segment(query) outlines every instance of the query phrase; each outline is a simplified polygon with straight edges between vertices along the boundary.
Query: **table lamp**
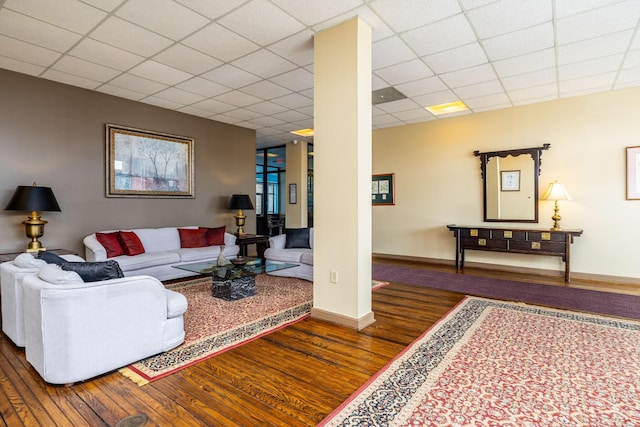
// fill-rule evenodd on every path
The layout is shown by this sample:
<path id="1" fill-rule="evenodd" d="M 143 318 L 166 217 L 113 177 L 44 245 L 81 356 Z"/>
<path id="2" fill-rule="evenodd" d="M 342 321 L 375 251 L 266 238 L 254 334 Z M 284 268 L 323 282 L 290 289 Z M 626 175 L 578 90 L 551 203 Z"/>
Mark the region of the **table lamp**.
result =
<path id="1" fill-rule="evenodd" d="M 555 201 L 554 210 L 554 215 L 551 217 L 554 221 L 554 226 L 550 229 L 556 231 L 561 230 L 560 225 L 561 216 L 559 214 L 559 207 L 558 200 L 572 200 L 571 196 L 567 192 L 562 184 L 555 181 L 551 183 L 543 195 L 541 199 L 544 200 L 551 200 Z"/>
<path id="2" fill-rule="evenodd" d="M 243 212 L 243 209 L 248 210 L 253 210 L 254 207 L 248 195 L 240 194 L 233 194 L 230 199 L 229 209 L 234 210 L 239 210 L 235 216 L 236 224 L 238 228 L 236 234 L 239 236 L 248 234 L 243 229 L 245 223 L 246 217 Z"/>
<path id="3" fill-rule="evenodd" d="M 31 186 L 18 186 L 16 190 L 5 209 L 6 210 L 26 211 L 31 212 L 27 220 L 22 222 L 25 226 L 25 233 L 31 240 L 26 250 L 28 252 L 37 252 L 42 250 L 46 250 L 38 239 L 44 234 L 44 225 L 48 222 L 40 218 L 39 211 L 61 211 L 61 210 L 50 187 L 39 187 L 35 183 Z"/>

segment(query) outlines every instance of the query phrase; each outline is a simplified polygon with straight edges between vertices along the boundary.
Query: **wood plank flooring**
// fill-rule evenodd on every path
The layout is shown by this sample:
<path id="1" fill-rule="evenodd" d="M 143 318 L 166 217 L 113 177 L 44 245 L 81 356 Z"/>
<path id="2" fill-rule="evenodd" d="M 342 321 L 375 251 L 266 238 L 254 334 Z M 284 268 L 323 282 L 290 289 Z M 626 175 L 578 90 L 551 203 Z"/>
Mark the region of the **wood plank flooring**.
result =
<path id="1" fill-rule="evenodd" d="M 0 334 L 0 425 L 13 426 L 113 426 L 130 415 L 143 414 L 149 418 L 145 426 L 313 426 L 338 406 L 390 360 L 462 299 L 461 294 L 393 283 L 373 292 L 373 306 L 376 322 L 360 332 L 312 319 L 308 319 L 140 388 L 116 372 L 68 387 L 46 385 L 25 359 L 24 351 L 16 347 L 4 334 Z M 476 270 L 464 273 L 514 279 L 513 274 Z M 520 275 L 523 280 L 555 283 L 553 278 Z M 411 263 L 416 266 L 452 271 L 452 267 Z M 377 260 L 381 262 L 407 263 L 401 261 Z M 600 283 L 600 290 L 608 285 Z"/>

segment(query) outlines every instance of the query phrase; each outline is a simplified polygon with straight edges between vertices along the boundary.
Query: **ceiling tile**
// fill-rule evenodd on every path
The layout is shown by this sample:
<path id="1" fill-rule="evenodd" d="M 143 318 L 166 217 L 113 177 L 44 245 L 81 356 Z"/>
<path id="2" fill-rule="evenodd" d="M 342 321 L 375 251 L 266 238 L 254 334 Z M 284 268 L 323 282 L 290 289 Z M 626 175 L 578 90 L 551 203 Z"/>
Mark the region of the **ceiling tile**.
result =
<path id="1" fill-rule="evenodd" d="M 131 90 L 126 89 L 108 84 L 105 84 L 96 89 L 97 91 L 119 97 L 124 98 L 135 100 L 139 100 L 145 97 L 146 95 L 142 93 Z"/>
<path id="2" fill-rule="evenodd" d="M 483 96 L 492 95 L 505 92 L 499 80 L 491 80 L 493 81 L 484 82 L 466 86 L 455 88 L 454 91 L 463 101 L 469 98 L 474 98 Z"/>
<path id="3" fill-rule="evenodd" d="M 0 34 L 39 46 L 51 49 L 60 52 L 65 52 L 80 39 L 80 35 L 32 18 L 28 17 L 5 8 L 0 10 Z"/>
<path id="4" fill-rule="evenodd" d="M 45 69 L 44 67 L 6 57 L 0 55 L 0 68 L 1 68 L 21 73 L 30 75 L 39 76 Z"/>
<path id="5" fill-rule="evenodd" d="M 127 70 L 143 61 L 144 57 L 137 55 L 90 38 L 86 38 L 81 41 L 68 53 L 76 57 L 123 71 Z"/>
<path id="6" fill-rule="evenodd" d="M 538 86 L 528 87 L 522 89 L 510 90 L 508 91 L 508 95 L 514 103 L 516 102 L 543 97 L 545 98 L 550 97 L 557 97 L 558 93 L 558 86 L 555 82 L 550 84 L 542 85 Z"/>
<path id="7" fill-rule="evenodd" d="M 383 16 L 392 29 L 397 32 L 402 32 L 427 24 L 437 21 L 462 12 L 457 2 L 446 0 L 432 0 L 428 1 L 420 0 L 403 0 L 402 4 L 400 7 L 397 0 L 374 0 L 369 3 L 373 10 Z"/>
<path id="8" fill-rule="evenodd" d="M 433 76 L 433 72 L 419 59 L 415 59 L 410 61 L 374 71 L 376 74 L 383 79 L 390 85 L 396 85 Z"/>
<path id="9" fill-rule="evenodd" d="M 476 9 L 470 10 L 467 14 L 472 26 L 475 30 L 481 40 L 522 29 L 542 23 L 551 21 L 552 17 L 552 2 L 549 0 L 538 0 L 534 1 L 520 0 L 501 0 Z"/>
<path id="10" fill-rule="evenodd" d="M 621 70 L 617 77 L 616 82 L 616 88 L 620 88 L 629 86 L 633 85 L 635 86 L 640 85 L 640 66 L 635 68 L 628 68 Z"/>
<path id="11" fill-rule="evenodd" d="M 411 99 L 407 98 L 401 100 L 389 102 L 381 104 L 377 104 L 378 108 L 386 112 L 391 113 L 409 110 L 414 109 L 419 106 Z"/>
<path id="12" fill-rule="evenodd" d="M 279 113 L 273 114 L 272 116 L 281 120 L 288 122 L 294 122 L 302 120 L 309 118 L 310 117 L 295 110 L 289 110 Z"/>
<path id="13" fill-rule="evenodd" d="M 228 116 L 243 120 L 249 120 L 261 117 L 262 116 L 258 113 L 243 108 L 239 108 L 237 109 L 231 110 L 225 113 Z"/>
<path id="14" fill-rule="evenodd" d="M 193 107 L 214 113 L 221 114 L 236 109 L 236 107 L 213 99 L 207 99 L 202 101 L 201 101 L 192 105 Z"/>
<path id="15" fill-rule="evenodd" d="M 122 3 L 122 0 L 83 0 L 83 2 L 91 5 L 107 12 L 111 12 L 113 10 Z"/>
<path id="16" fill-rule="evenodd" d="M 140 101 L 148 104 L 157 106 L 168 109 L 177 110 L 184 105 L 154 96 L 150 96 L 143 99 Z"/>
<path id="17" fill-rule="evenodd" d="M 372 49 L 372 68 L 375 70 L 411 60 L 417 57 L 412 50 L 398 37 L 392 37 L 375 43 L 373 43 Z"/>
<path id="18" fill-rule="evenodd" d="M 547 49 L 541 51 L 503 60 L 493 62 L 494 68 L 499 76 L 502 78 L 548 68 L 555 67 L 556 63 L 556 54 L 555 49 Z"/>
<path id="19" fill-rule="evenodd" d="M 232 62 L 232 65 L 264 78 L 268 78 L 297 68 L 296 65 L 273 53 L 267 50 L 259 50 Z"/>
<path id="20" fill-rule="evenodd" d="M 559 83 L 560 93 L 560 97 L 573 96 L 584 93 L 590 89 L 595 89 L 602 90 L 602 88 L 609 88 L 605 90 L 611 90 L 616 76 L 616 72 L 607 73 L 598 75 L 585 77 L 577 79 L 562 81 Z"/>
<path id="21" fill-rule="evenodd" d="M 530 53 L 554 47 L 554 29 L 552 23 L 548 22 L 543 24 L 507 34 L 488 39 L 481 42 L 490 60 L 495 61 Z"/>
<path id="22" fill-rule="evenodd" d="M 415 108 L 409 110 L 401 111 L 393 113 L 393 116 L 400 120 L 405 121 L 420 119 L 425 119 L 431 115 L 426 109 L 422 108 Z"/>
<path id="23" fill-rule="evenodd" d="M 272 0 L 272 3 L 277 5 L 291 15 L 295 17 L 306 25 L 311 26 L 327 20 L 334 17 L 342 14 L 363 4 L 360 0 L 345 0 L 325 2 L 319 1 L 282 0 Z"/>
<path id="24" fill-rule="evenodd" d="M 211 21 L 204 17 L 171 0 L 128 0 L 121 8 L 117 10 L 116 15 L 130 22 L 134 23 L 154 32 L 162 35 L 173 40 L 178 40 L 183 38 L 208 24 Z"/>
<path id="25" fill-rule="evenodd" d="M 483 96 L 476 97 L 464 100 L 465 105 L 476 112 L 480 110 L 485 111 L 489 107 L 499 106 L 504 107 L 511 106 L 511 102 L 505 93 L 501 91 L 496 93 Z"/>
<path id="26" fill-rule="evenodd" d="M 460 0 L 461 5 L 462 5 L 465 10 L 469 10 L 484 6 L 490 3 L 492 3 L 496 0 Z"/>
<path id="27" fill-rule="evenodd" d="M 272 81 L 293 91 L 300 91 L 314 87 L 314 77 L 312 73 L 302 68 L 299 68 L 274 77 L 270 79 Z"/>
<path id="28" fill-rule="evenodd" d="M 561 81 L 574 79 L 618 70 L 621 66 L 624 56 L 623 54 L 618 54 L 605 57 L 589 60 L 571 64 L 560 66 L 558 72 L 558 76 Z"/>
<path id="29" fill-rule="evenodd" d="M 171 87 L 155 94 L 154 96 L 160 98 L 184 105 L 192 104 L 203 100 L 206 97 L 173 87 Z"/>
<path id="30" fill-rule="evenodd" d="M 266 0 L 253 0 L 218 20 L 220 24 L 263 46 L 270 44 L 288 37 L 306 28 L 306 27 L 290 15 Z"/>
<path id="31" fill-rule="evenodd" d="M 221 65 L 222 62 L 210 56 L 190 48 L 181 44 L 176 44 L 161 52 L 153 58 L 156 61 L 195 75 L 203 73 Z"/>
<path id="32" fill-rule="evenodd" d="M 633 34 L 633 30 L 627 30 L 570 44 L 559 46 L 557 50 L 558 54 L 558 61 L 559 65 L 564 65 L 585 60 L 624 52 L 627 48 Z"/>
<path id="33" fill-rule="evenodd" d="M 271 101 L 277 104 L 291 109 L 295 109 L 308 106 L 313 104 L 313 100 L 305 96 L 295 93 L 278 98 L 272 99 Z"/>
<path id="34" fill-rule="evenodd" d="M 430 93 L 425 95 L 418 96 L 413 98 L 416 103 L 423 107 L 458 101 L 460 99 L 452 91 L 448 90 L 443 91 Z"/>
<path id="35" fill-rule="evenodd" d="M 426 63 L 436 74 L 440 74 L 463 69 L 486 63 L 488 62 L 485 54 L 479 43 L 473 43 L 468 45 L 463 46 L 446 51 L 424 57 L 422 58 Z"/>
<path id="36" fill-rule="evenodd" d="M 625 68 L 633 68 L 640 67 L 640 50 L 636 50 L 627 53 L 623 66 Z"/>
<path id="37" fill-rule="evenodd" d="M 501 79 L 506 90 L 509 91 L 534 86 L 538 86 L 556 82 L 556 72 L 555 68 L 547 68 L 549 69 L 540 70 L 529 73 L 521 74 Z"/>
<path id="38" fill-rule="evenodd" d="M 119 76 L 109 82 L 111 85 L 137 92 L 143 93 L 147 95 L 150 95 L 159 91 L 167 88 L 167 85 L 146 79 L 127 73 Z"/>
<path id="39" fill-rule="evenodd" d="M 129 70 L 129 73 L 141 77 L 168 85 L 174 85 L 180 83 L 193 77 L 193 75 L 177 69 L 154 61 L 148 60 Z"/>
<path id="40" fill-rule="evenodd" d="M 558 44 L 562 45 L 592 38 L 636 27 L 640 16 L 640 3 L 636 0 L 630 0 L 605 8 L 601 8 L 557 20 L 556 30 Z"/>
<path id="41" fill-rule="evenodd" d="M 394 33 L 379 16 L 368 7 L 364 5 L 361 6 L 316 25 L 312 26 L 313 32 L 319 32 L 337 25 L 346 21 L 352 18 L 357 17 L 370 26 L 372 30 L 372 41 L 377 41 L 394 35 Z"/>
<path id="42" fill-rule="evenodd" d="M 426 26 L 424 26 L 402 34 L 402 37 L 407 43 L 419 56 L 423 56 L 471 43 L 476 41 L 476 37 L 465 16 L 460 14 Z"/>
<path id="43" fill-rule="evenodd" d="M 193 10 L 211 19 L 216 19 L 234 9 L 247 1 L 248 0 L 174 0 Z"/>
<path id="44" fill-rule="evenodd" d="M 482 64 L 482 65 L 440 75 L 440 77 L 449 87 L 453 88 L 483 82 L 494 80 L 497 78 L 492 66 L 488 64 Z"/>
<path id="45" fill-rule="evenodd" d="M 213 82 L 232 88 L 236 89 L 261 80 L 260 78 L 250 73 L 228 64 L 224 65 L 206 73 L 202 74 L 202 77 Z"/>
<path id="46" fill-rule="evenodd" d="M 285 107 L 266 101 L 264 101 L 259 103 L 251 105 L 246 107 L 246 109 L 262 114 L 267 115 L 271 115 L 286 111 Z"/>
<path id="47" fill-rule="evenodd" d="M 60 53 L 15 39 L 0 35 L 0 56 L 3 56 L 13 58 L 19 61 L 41 66 L 49 66 L 59 58 L 60 58 Z"/>
<path id="48" fill-rule="evenodd" d="M 54 25 L 63 28 L 82 34 L 87 32 L 97 25 L 100 21 L 106 17 L 106 13 L 98 9 L 76 0 L 61 0 L 51 1 L 31 0 L 5 0 L 4 7 Z"/>
<path id="49" fill-rule="evenodd" d="M 111 17 L 90 34 L 91 38 L 142 56 L 151 56 L 162 50 L 172 44 L 171 40 L 116 17 Z"/>
<path id="50" fill-rule="evenodd" d="M 242 119 L 240 119 L 226 115 L 227 114 L 216 114 L 218 115 L 213 115 L 209 117 L 210 119 L 224 123 L 232 124 L 236 124 L 242 121 Z"/>
<path id="51" fill-rule="evenodd" d="M 55 70 L 49 69 L 42 74 L 42 77 L 51 80 L 70 85 L 87 89 L 96 89 L 100 84 L 100 82 L 73 75 Z"/>
<path id="52" fill-rule="evenodd" d="M 377 127 L 382 126 L 386 124 L 391 124 L 391 123 L 395 124 L 399 122 L 399 119 L 390 114 L 386 113 L 385 114 L 372 117 L 372 124 Z"/>
<path id="53" fill-rule="evenodd" d="M 434 76 L 428 78 L 422 79 L 407 83 L 398 85 L 396 87 L 397 90 L 409 97 L 414 97 L 419 95 L 423 95 L 429 93 L 441 91 L 447 89 L 445 85 L 439 77 Z"/>
<path id="54" fill-rule="evenodd" d="M 258 103 L 262 101 L 262 99 L 245 93 L 237 90 L 216 96 L 216 100 L 238 107 L 242 107 Z"/>
<path id="55" fill-rule="evenodd" d="M 59 71 L 93 80 L 101 82 L 106 82 L 120 74 L 120 71 L 70 56 L 64 56 L 57 62 L 56 62 L 52 68 Z"/>
<path id="56" fill-rule="evenodd" d="M 260 125 L 259 127 L 278 125 L 284 123 L 286 123 L 282 120 L 277 119 L 273 117 L 264 116 L 266 117 L 259 117 L 251 120 L 252 122 L 257 124 Z"/>
<path id="57" fill-rule="evenodd" d="M 214 97 L 217 95 L 227 92 L 231 90 L 230 88 L 199 77 L 195 77 L 177 85 L 176 87 L 190 92 L 208 97 Z"/>
<path id="58" fill-rule="evenodd" d="M 557 18 L 560 18 L 580 13 L 610 5 L 621 1 L 619 0 L 573 0 L 569 1 L 565 0 L 566 1 L 555 1 L 555 13 Z"/>
<path id="59" fill-rule="evenodd" d="M 305 66 L 311 64 L 313 61 L 313 32 L 305 30 L 288 38 L 269 46 L 269 49 L 290 61 L 300 66 Z"/>
<path id="60" fill-rule="evenodd" d="M 188 114 L 206 118 L 211 118 L 209 117 L 213 114 L 211 112 L 196 108 L 192 106 L 185 106 L 180 108 L 176 111 L 179 111 Z"/>
<path id="61" fill-rule="evenodd" d="M 244 87 L 240 91 L 264 99 L 270 99 L 276 97 L 283 96 L 291 93 L 291 90 L 285 88 L 270 81 L 266 80 L 263 80 Z"/>
<path id="62" fill-rule="evenodd" d="M 245 55 L 258 49 L 259 46 L 247 39 L 223 27 L 216 23 L 212 24 L 183 40 L 182 43 L 188 46 L 226 62 L 231 61 Z"/>

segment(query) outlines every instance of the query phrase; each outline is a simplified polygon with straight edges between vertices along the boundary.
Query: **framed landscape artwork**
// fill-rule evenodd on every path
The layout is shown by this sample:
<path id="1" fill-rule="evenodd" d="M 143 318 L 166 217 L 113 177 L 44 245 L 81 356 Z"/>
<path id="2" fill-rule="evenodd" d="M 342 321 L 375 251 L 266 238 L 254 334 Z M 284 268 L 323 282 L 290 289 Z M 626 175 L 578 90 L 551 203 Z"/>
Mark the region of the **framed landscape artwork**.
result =
<path id="1" fill-rule="evenodd" d="M 194 139 L 190 138 L 111 124 L 106 124 L 106 197 L 183 198 L 194 198 Z"/>
<path id="2" fill-rule="evenodd" d="M 372 178 L 372 203 L 374 206 L 379 205 L 395 205 L 394 175 L 395 174 L 375 174 Z"/>

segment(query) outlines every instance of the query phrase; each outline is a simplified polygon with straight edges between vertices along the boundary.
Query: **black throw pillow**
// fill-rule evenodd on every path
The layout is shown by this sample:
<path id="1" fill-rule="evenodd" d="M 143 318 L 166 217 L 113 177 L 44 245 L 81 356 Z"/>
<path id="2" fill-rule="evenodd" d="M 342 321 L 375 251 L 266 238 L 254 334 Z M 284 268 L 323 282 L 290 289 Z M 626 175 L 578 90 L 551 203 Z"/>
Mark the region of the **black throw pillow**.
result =
<path id="1" fill-rule="evenodd" d="M 93 282 L 125 277 L 117 261 L 112 260 L 101 262 L 66 262 L 61 265 L 63 270 L 74 271 L 78 273 L 84 282 Z"/>
<path id="2" fill-rule="evenodd" d="M 63 264 L 68 262 L 68 261 L 56 254 L 52 252 L 46 251 L 39 251 L 37 257 L 40 259 L 44 260 L 49 264 L 63 265 Z"/>
<path id="3" fill-rule="evenodd" d="M 286 235 L 285 244 L 285 248 L 310 248 L 309 232 L 309 228 L 298 228 L 294 229 L 288 228 L 284 230 Z"/>

